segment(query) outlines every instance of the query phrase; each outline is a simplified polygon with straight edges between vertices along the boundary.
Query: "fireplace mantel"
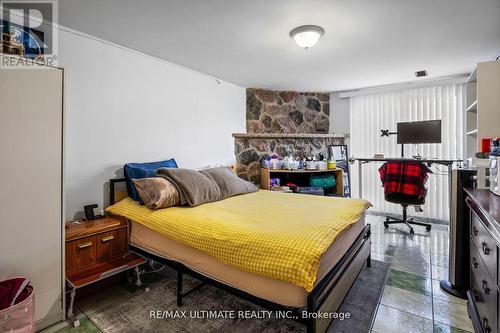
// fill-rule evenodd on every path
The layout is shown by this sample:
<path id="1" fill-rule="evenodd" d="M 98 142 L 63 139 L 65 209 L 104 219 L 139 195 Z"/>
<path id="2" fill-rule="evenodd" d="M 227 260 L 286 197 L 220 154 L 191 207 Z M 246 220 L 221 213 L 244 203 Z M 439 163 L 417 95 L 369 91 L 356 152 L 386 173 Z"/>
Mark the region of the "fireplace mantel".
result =
<path id="1" fill-rule="evenodd" d="M 249 180 L 256 184 L 260 184 L 260 162 L 264 156 L 275 154 L 281 157 L 292 155 L 299 156 L 303 154 L 310 156 L 320 156 L 318 155 L 329 156 L 328 147 L 332 145 L 344 143 L 345 135 L 341 134 L 327 134 L 311 133 L 307 134 L 303 133 L 296 134 L 282 133 L 232 133 L 235 141 L 235 152 L 237 164 L 237 173 L 241 178 Z"/>
<path id="2" fill-rule="evenodd" d="M 338 139 L 341 138 L 345 138 L 345 134 L 300 134 L 294 133 L 296 134 L 274 133 L 234 133 L 231 135 L 235 138 L 252 139 L 270 139 L 277 138 L 281 139 L 298 138 L 296 139 L 305 138 L 312 138 L 310 139 L 319 138 L 334 138 Z"/>

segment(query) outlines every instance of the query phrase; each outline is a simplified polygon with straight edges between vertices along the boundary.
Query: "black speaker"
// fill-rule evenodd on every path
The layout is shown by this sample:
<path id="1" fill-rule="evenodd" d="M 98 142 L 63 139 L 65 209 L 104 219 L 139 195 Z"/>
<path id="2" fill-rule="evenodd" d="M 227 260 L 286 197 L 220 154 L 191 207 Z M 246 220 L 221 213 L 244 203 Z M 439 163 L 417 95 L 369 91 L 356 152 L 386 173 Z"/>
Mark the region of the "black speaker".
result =
<path id="1" fill-rule="evenodd" d="M 470 268 L 469 264 L 470 260 L 469 248 L 470 218 L 467 205 L 465 202 L 466 195 L 463 188 L 471 188 L 475 186 L 475 177 L 478 171 L 471 169 L 453 169 L 451 175 L 450 212 L 449 241 L 449 275 L 448 280 L 441 280 L 440 285 L 442 290 L 448 293 L 467 300 L 466 292 L 469 288 L 470 282 Z"/>

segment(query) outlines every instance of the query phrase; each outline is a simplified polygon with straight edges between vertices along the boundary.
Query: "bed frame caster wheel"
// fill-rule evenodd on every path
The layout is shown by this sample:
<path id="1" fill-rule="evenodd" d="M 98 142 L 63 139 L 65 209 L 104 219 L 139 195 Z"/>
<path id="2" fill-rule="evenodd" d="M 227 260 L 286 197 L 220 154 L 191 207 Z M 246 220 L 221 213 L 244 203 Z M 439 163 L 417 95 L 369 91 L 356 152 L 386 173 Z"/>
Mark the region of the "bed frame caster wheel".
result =
<path id="1" fill-rule="evenodd" d="M 387 229 L 389 226 L 390 225 L 386 222 L 388 221 L 384 222 L 384 227 Z"/>
<path id="2" fill-rule="evenodd" d="M 426 231 L 429 232 L 431 231 L 431 226 L 426 226 Z"/>

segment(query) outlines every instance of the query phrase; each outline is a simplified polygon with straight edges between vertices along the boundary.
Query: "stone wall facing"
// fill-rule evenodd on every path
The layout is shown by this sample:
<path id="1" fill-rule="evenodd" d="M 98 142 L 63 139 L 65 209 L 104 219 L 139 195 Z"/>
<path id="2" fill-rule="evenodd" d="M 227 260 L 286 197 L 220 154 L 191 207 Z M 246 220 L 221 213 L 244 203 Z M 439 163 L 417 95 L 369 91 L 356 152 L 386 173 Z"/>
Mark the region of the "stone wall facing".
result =
<path id="1" fill-rule="evenodd" d="M 344 138 L 342 135 L 328 134 L 324 135 L 314 134 L 299 134 L 295 135 L 289 134 L 237 134 L 233 134 L 235 141 L 235 151 L 237 166 L 237 173 L 239 177 L 252 182 L 256 184 L 260 184 L 260 161 L 265 156 L 275 153 L 282 158 L 292 154 L 299 157 L 303 154 L 307 156 L 322 154 L 328 158 L 328 147 L 331 145 L 344 144 Z"/>
<path id="2" fill-rule="evenodd" d="M 326 93 L 264 90 L 251 88 L 246 91 L 247 100 L 246 117 L 246 127 L 247 133 L 300 133 L 304 134 L 321 133 L 329 133 L 330 94 Z"/>

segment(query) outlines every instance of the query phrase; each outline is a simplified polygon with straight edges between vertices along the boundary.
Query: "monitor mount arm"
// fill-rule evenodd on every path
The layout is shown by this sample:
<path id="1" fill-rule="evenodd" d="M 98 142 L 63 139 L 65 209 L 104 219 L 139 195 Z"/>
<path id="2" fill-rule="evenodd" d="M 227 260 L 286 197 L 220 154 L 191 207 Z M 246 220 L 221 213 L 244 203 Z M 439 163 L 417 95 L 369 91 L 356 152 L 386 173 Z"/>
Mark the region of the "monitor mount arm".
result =
<path id="1" fill-rule="evenodd" d="M 392 135 L 396 135 L 399 133 L 395 132 L 390 132 L 390 130 L 381 130 L 381 137 L 387 136 L 388 137 Z"/>
<path id="2" fill-rule="evenodd" d="M 396 135 L 399 133 L 397 132 L 390 132 L 390 130 L 386 129 L 388 130 L 381 130 L 381 137 L 388 136 L 386 137 L 390 137 L 392 135 Z M 402 144 L 401 153 L 401 157 L 404 157 L 404 144 Z"/>

